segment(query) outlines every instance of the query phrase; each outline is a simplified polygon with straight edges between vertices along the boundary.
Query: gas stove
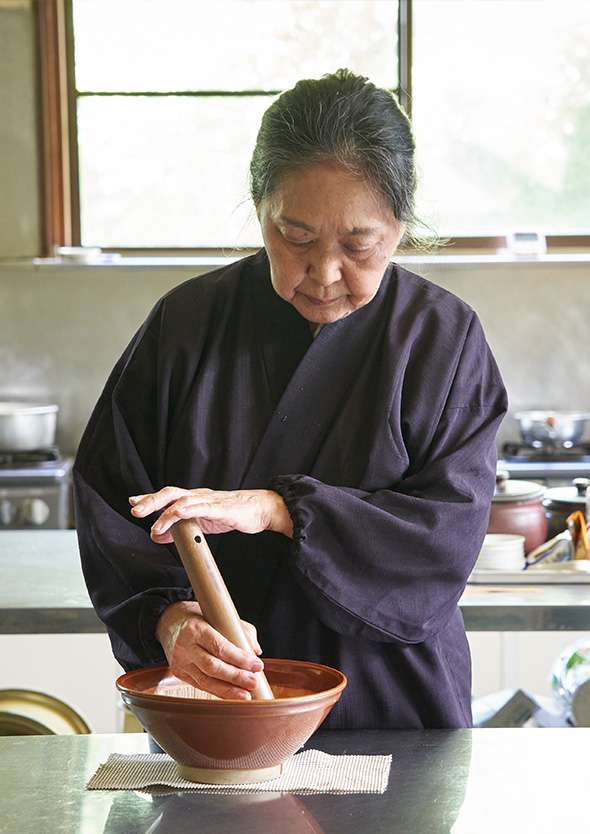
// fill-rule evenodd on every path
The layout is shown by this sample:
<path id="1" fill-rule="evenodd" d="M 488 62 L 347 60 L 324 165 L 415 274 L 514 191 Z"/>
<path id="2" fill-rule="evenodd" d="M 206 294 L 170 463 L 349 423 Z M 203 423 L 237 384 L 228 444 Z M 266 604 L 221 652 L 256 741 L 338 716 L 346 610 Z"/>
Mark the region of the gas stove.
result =
<path id="1" fill-rule="evenodd" d="M 62 456 L 57 448 L 52 447 L 47 449 L 20 451 L 3 450 L 0 454 L 0 529 L 66 529 L 72 525 L 71 492 L 71 473 L 73 462 L 72 458 Z"/>
<path id="2" fill-rule="evenodd" d="M 520 442 L 506 442 L 502 448 L 498 462 L 498 469 L 509 472 L 510 477 L 540 481 L 544 482 L 550 486 L 570 485 L 574 478 L 585 477 L 590 478 L 590 443 L 581 443 L 567 447 L 561 445 L 548 443 L 536 445 Z"/>
<path id="3" fill-rule="evenodd" d="M 32 450 L 0 450 L 0 471 L 4 468 L 19 467 L 25 465 L 41 463 L 51 463 L 59 460 L 61 456 L 58 447 L 51 447 L 47 448 Z"/>

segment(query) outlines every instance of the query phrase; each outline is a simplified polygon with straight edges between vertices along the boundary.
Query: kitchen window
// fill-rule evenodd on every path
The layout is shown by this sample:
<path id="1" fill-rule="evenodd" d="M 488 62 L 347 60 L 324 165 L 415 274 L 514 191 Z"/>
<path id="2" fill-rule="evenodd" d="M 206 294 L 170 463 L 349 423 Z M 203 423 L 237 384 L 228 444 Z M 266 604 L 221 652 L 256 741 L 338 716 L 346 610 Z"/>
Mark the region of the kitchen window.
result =
<path id="1" fill-rule="evenodd" d="M 234 246 L 258 247 L 260 236 L 247 195 L 247 165 L 261 116 L 273 97 L 302 77 L 313 77 L 345 65 L 396 92 L 413 117 L 421 176 L 417 208 L 426 225 L 458 244 L 494 250 L 509 232 L 534 230 L 549 235 L 549 244 L 579 247 L 590 245 L 588 201 L 590 190 L 590 9 L 586 0 L 207 0 L 42 0 L 37 3 L 44 135 L 45 248 L 48 255 L 55 243 L 93 245 L 116 250 L 231 251 Z"/>

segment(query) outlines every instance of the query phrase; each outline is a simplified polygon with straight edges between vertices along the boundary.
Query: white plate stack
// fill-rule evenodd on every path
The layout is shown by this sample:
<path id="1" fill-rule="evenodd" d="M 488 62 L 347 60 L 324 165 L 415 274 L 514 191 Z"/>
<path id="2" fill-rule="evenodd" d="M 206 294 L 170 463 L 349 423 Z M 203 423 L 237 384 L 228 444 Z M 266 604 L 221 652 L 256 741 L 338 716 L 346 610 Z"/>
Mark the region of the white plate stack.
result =
<path id="1" fill-rule="evenodd" d="M 524 536 L 509 534 L 496 534 L 492 533 L 485 536 L 483 545 L 475 565 L 475 570 L 501 570 L 505 571 L 518 570 L 523 570 L 525 566 Z"/>

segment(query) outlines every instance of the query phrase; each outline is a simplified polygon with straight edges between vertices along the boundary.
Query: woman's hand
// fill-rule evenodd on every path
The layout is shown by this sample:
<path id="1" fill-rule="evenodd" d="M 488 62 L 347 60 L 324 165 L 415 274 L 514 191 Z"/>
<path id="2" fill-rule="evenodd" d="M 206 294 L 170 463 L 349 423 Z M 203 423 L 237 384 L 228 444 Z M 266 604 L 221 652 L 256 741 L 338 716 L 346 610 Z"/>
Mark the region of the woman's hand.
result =
<path id="1" fill-rule="evenodd" d="M 160 543 L 169 543 L 173 541 L 170 528 L 178 519 L 195 518 L 204 533 L 220 533 L 235 530 L 252 534 L 268 530 L 279 532 L 292 538 L 293 527 L 286 505 L 279 494 L 270 490 L 252 490 L 216 491 L 204 488 L 190 490 L 174 487 L 166 487 L 157 493 L 129 497 L 134 517 L 142 518 L 160 510 L 164 510 L 152 527 L 151 536 L 154 541 Z"/>
<path id="2" fill-rule="evenodd" d="M 202 690 L 224 699 L 249 699 L 258 682 L 255 673 L 262 671 L 263 663 L 259 658 L 235 646 L 207 623 L 202 617 L 200 607 L 197 602 L 188 601 L 170 604 L 161 614 L 156 627 L 156 636 L 163 647 L 172 673 L 180 679 Z M 254 627 L 249 623 L 241 621 L 257 655 L 261 652 Z"/>

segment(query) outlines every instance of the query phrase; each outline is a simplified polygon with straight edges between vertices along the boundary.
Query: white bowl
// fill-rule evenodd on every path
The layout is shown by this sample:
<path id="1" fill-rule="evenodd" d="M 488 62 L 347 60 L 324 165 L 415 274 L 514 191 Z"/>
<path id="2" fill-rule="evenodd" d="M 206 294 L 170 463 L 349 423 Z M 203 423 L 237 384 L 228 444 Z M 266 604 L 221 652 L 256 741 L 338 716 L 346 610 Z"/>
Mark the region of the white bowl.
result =
<path id="1" fill-rule="evenodd" d="M 100 260 L 102 251 L 100 247 L 66 247 L 64 246 L 55 248 L 55 255 L 63 261 L 67 261 L 79 263 L 95 263 Z"/>
<path id="2" fill-rule="evenodd" d="M 475 566 L 476 569 L 497 570 L 520 570 L 525 568 L 525 536 L 510 534 L 491 534 L 485 535 L 483 544 Z"/>

